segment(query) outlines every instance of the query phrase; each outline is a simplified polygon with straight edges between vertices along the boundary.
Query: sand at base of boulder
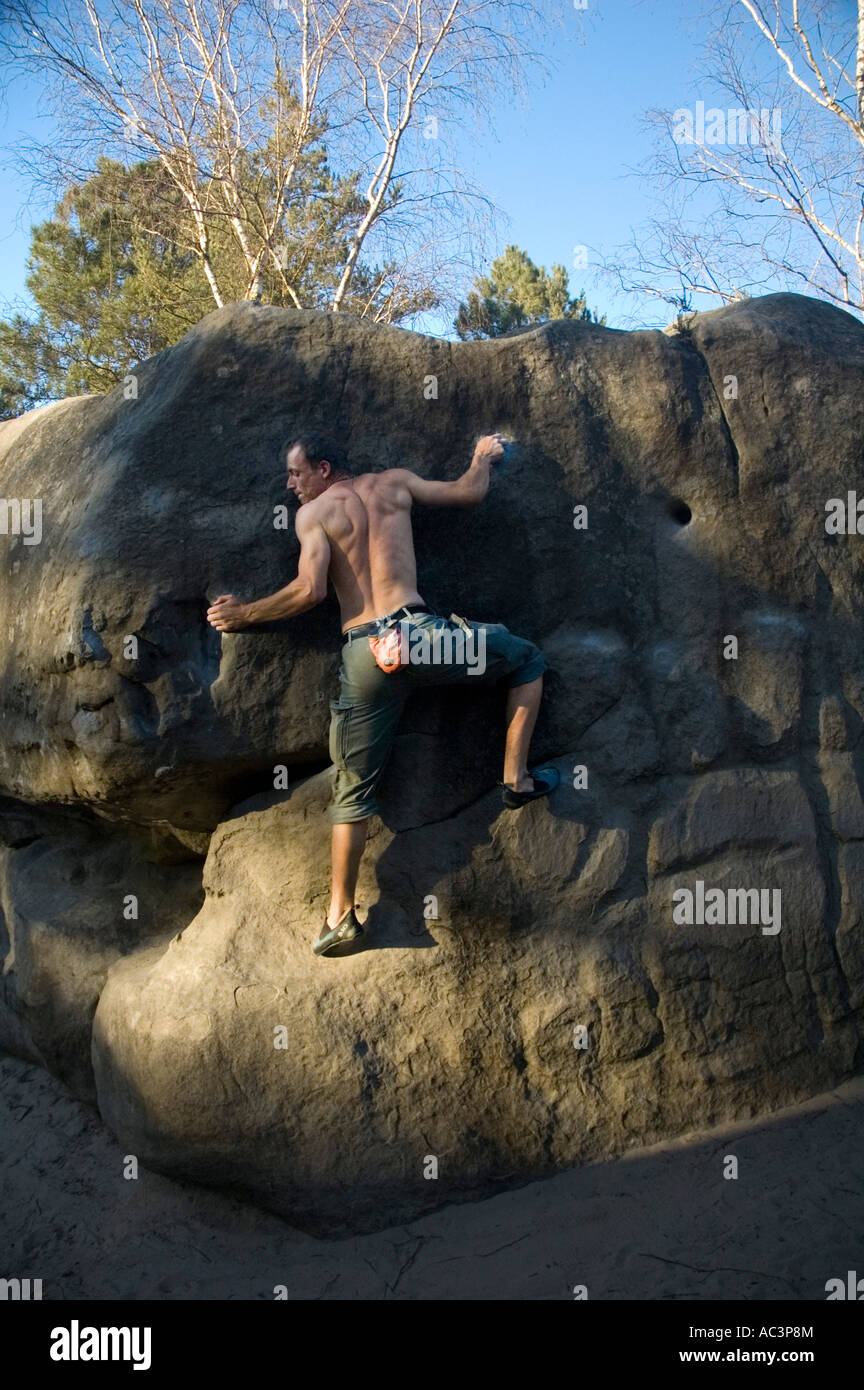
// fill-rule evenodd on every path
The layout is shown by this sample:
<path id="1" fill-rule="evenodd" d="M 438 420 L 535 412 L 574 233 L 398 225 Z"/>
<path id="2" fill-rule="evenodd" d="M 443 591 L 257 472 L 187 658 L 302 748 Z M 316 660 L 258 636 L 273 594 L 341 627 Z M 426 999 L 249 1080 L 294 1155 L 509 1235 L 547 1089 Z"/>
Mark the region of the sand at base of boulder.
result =
<path id="1" fill-rule="evenodd" d="M 575 1285 L 586 1285 L 589 1300 L 824 1300 L 826 1281 L 860 1265 L 859 1231 L 864 1227 L 864 1077 L 757 1123 L 729 1127 L 638 1152 L 622 1160 L 571 1171 L 480 1202 L 444 1208 L 412 1223 L 332 1243 L 299 1233 L 279 1219 L 230 1197 L 143 1171 L 135 1182 L 123 1178 L 124 1154 L 89 1108 L 72 1098 L 58 1081 L 34 1066 L 0 1057 L 0 1192 L 7 1274 L 42 1279 L 45 1300 L 270 1300 L 281 1284 L 290 1299 L 376 1300 L 573 1299 Z M 738 1159 L 738 1179 L 723 1178 L 728 1154 Z"/>

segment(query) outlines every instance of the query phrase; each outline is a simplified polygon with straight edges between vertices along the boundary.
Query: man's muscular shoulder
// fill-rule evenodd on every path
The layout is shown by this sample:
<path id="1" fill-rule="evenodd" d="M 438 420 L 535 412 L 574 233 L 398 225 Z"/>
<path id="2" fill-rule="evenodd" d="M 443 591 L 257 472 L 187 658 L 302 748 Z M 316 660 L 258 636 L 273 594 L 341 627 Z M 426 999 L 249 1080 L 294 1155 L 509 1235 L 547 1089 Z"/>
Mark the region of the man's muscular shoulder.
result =
<path id="1" fill-rule="evenodd" d="M 302 505 L 298 510 L 295 524 L 299 534 L 301 523 L 307 531 L 320 527 L 328 536 L 336 534 L 341 535 L 352 523 L 352 512 L 359 502 L 362 506 L 362 491 L 356 488 L 355 484 L 360 481 L 359 477 L 343 482 L 335 482 L 316 498 Z"/>
<path id="2" fill-rule="evenodd" d="M 379 479 L 382 490 L 386 491 L 394 502 L 400 502 L 410 507 L 412 499 L 410 481 L 415 475 L 408 468 L 398 467 L 386 470 L 374 475 L 368 475 Z"/>
<path id="3" fill-rule="evenodd" d="M 333 506 L 337 506 L 352 497 L 358 498 L 362 501 L 382 500 L 391 505 L 410 505 L 411 495 L 407 485 L 408 469 L 395 468 L 357 475 L 344 482 L 336 482 L 316 500 L 316 504 L 326 504 L 328 498 Z"/>
<path id="4" fill-rule="evenodd" d="M 403 485 L 408 470 L 401 468 L 392 468 L 373 472 L 363 473 L 350 479 L 350 483 L 362 490 L 371 489 L 389 489 Z"/>

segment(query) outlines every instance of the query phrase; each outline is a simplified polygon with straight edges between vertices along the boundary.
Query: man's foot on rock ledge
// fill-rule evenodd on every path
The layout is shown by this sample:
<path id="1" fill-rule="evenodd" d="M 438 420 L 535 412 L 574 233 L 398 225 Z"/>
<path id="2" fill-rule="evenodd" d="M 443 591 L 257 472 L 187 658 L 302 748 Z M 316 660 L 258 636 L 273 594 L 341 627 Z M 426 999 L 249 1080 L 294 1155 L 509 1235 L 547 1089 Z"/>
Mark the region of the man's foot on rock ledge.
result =
<path id="1" fill-rule="evenodd" d="M 363 934 L 363 928 L 357 920 L 353 905 L 340 920 L 336 926 L 329 926 L 326 917 L 320 938 L 312 945 L 313 954 L 333 956 L 351 953 L 353 942 Z"/>
<path id="2" fill-rule="evenodd" d="M 498 784 L 502 787 L 502 802 L 507 809 L 517 809 L 531 801 L 547 795 L 560 784 L 560 775 L 557 769 L 553 767 L 534 768 L 526 779 L 520 781 L 515 788 L 505 783 Z"/>

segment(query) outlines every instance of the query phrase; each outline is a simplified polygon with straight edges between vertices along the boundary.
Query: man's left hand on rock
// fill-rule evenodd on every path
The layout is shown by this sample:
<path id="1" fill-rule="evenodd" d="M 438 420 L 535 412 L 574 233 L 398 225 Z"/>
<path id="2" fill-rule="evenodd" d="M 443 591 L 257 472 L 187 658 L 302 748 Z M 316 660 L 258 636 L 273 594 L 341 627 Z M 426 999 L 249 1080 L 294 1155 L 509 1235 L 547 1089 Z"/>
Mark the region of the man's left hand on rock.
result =
<path id="1" fill-rule="evenodd" d="M 218 596 L 207 610 L 207 619 L 211 626 L 220 631 L 234 631 L 248 625 L 248 605 L 241 602 L 232 594 Z"/>

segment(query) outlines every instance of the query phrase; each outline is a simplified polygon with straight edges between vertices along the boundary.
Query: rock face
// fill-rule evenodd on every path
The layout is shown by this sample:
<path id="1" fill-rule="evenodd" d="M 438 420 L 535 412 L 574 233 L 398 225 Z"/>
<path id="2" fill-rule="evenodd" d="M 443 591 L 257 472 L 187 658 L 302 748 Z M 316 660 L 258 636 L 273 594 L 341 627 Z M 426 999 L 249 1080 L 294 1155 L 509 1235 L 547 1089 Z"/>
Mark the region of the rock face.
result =
<path id="1" fill-rule="evenodd" d="M 17 945 L 5 968 L 0 1041 L 37 1056 L 97 1104 L 129 1151 L 159 1170 L 241 1188 L 310 1229 L 332 1234 L 366 1228 L 713 1122 L 759 1114 L 832 1085 L 861 1068 L 864 991 L 864 673 L 861 535 L 826 532 L 826 503 L 855 489 L 864 423 L 864 327 L 839 309 L 780 294 L 695 317 L 677 331 L 625 333 L 566 321 L 491 343 L 451 344 L 342 317 L 236 305 L 213 314 L 109 397 L 72 400 L 0 427 L 0 478 L 5 498 L 43 498 L 42 544 L 3 535 L 0 771 L 14 872 L 6 871 L 1 905 Z M 297 572 L 294 530 L 273 527 L 285 491 L 280 445 L 305 426 L 340 433 L 359 469 L 406 465 L 427 476 L 459 476 L 477 432 L 500 427 L 519 440 L 478 510 L 416 513 L 420 593 L 437 609 L 500 622 L 541 644 L 551 667 L 532 752 L 559 765 L 563 783 L 549 800 L 509 813 L 496 797 L 503 692 L 482 685 L 421 693 L 409 706 L 387 775 L 359 890 L 370 919 L 362 952 L 323 962 L 308 949 L 327 907 L 327 716 L 338 667 L 338 612 L 333 601 L 293 622 L 221 637 L 205 625 L 206 602 L 221 591 L 252 597 L 281 587 Z M 78 908 L 66 908 L 52 966 L 26 896 L 39 874 L 46 936 L 76 860 L 92 867 L 88 948 L 99 958 L 88 987 L 61 1005 L 63 953 L 81 954 Z M 148 898 L 146 926 L 117 940 L 117 894 Z M 38 855 L 21 834 L 27 816 L 41 825 Z M 288 769 L 288 793 L 271 792 L 278 765 Z M 199 913 L 200 859 L 211 833 Z M 91 1072 L 86 1050 L 96 995 Z"/>
<path id="2" fill-rule="evenodd" d="M 280 805 L 265 797 L 242 806 L 215 833 L 205 871 L 206 905 L 170 948 L 127 957 L 111 970 L 95 1019 L 94 1062 L 103 1116 L 146 1166 L 242 1188 L 304 1227 L 326 1235 L 390 1224 L 445 1201 L 478 1196 L 519 1179 L 617 1153 L 728 1116 L 823 1087 L 854 1066 L 857 1035 L 843 978 L 852 961 L 824 930 L 825 901 L 814 816 L 795 772 L 752 768 L 676 780 L 649 842 L 647 895 L 632 852 L 640 830 L 624 798 L 587 796 L 563 784 L 547 804 L 503 812 L 495 791 L 440 824 L 394 834 L 382 825 L 371 843 L 359 897 L 371 903 L 367 948 L 344 960 L 319 961 L 309 951 L 310 928 L 326 910 L 327 864 L 321 825 L 330 787 L 327 772 L 306 780 Z M 782 890 L 782 929 L 772 937 L 755 926 L 674 926 L 671 894 L 700 878 L 720 887 L 750 884 Z"/>
<path id="3" fill-rule="evenodd" d="M 50 812 L 0 798 L 0 955 L 4 964 L 0 982 L 0 1048 L 49 1068 L 83 1099 L 97 1102 L 90 1057 L 92 1020 L 110 965 L 126 954 L 159 944 L 165 950 L 173 934 L 181 930 L 202 905 L 203 893 L 198 862 L 167 864 L 161 844 L 157 863 L 147 856 L 147 837 L 139 835 L 137 844 L 115 827 L 101 826 L 93 815 Z"/>

